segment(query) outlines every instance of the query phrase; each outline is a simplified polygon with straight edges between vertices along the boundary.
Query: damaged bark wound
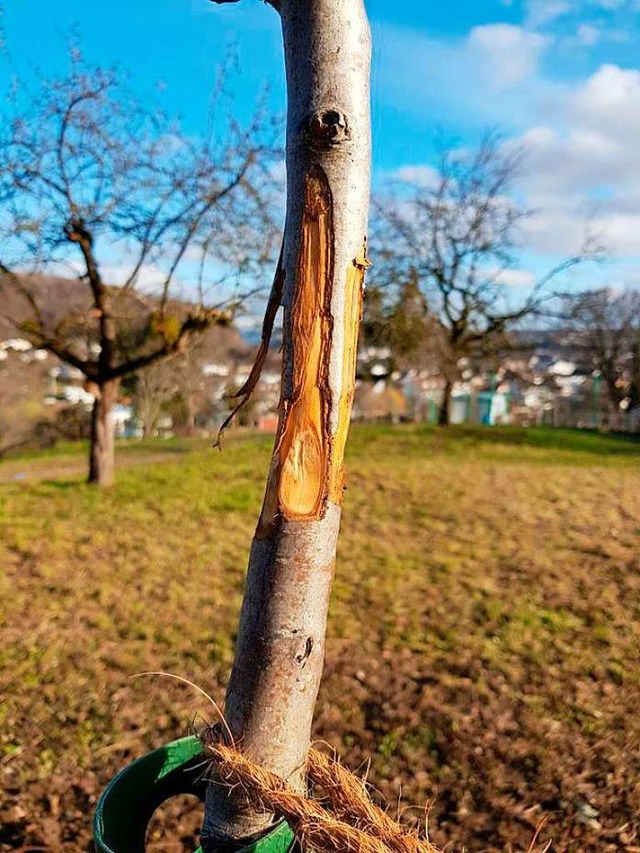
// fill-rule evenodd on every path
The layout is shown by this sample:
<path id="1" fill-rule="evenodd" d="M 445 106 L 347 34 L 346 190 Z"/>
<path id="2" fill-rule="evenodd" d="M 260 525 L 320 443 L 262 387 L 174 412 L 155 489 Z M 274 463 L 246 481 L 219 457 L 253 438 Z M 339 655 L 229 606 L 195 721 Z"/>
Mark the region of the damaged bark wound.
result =
<path id="1" fill-rule="evenodd" d="M 278 434 L 257 535 L 264 536 L 272 530 L 279 516 L 288 520 L 307 520 L 320 518 L 324 512 L 327 494 L 331 441 L 329 419 L 331 396 L 328 384 L 328 374 L 332 324 L 330 308 L 333 259 L 333 226 L 331 194 L 325 173 L 317 166 L 305 178 L 305 192 L 295 293 L 291 319 L 293 362 L 293 386 L 291 398 L 283 400 Z"/>
<path id="2" fill-rule="evenodd" d="M 342 382 L 336 435 L 331 435 L 330 416 L 334 404 L 328 380 L 329 359 L 332 345 L 331 286 L 333 277 L 334 236 L 331 192 L 324 171 L 317 166 L 305 177 L 305 193 L 294 303 L 292 312 L 293 390 L 291 399 L 283 399 L 277 437 L 262 511 L 256 535 L 261 538 L 271 533 L 279 517 L 289 520 L 319 519 L 325 514 L 327 498 L 337 504 L 342 502 L 345 476 L 343 462 L 354 395 L 359 326 L 362 312 L 365 270 L 369 265 L 366 255 L 366 242 L 361 254 L 352 261 L 346 272 Z"/>

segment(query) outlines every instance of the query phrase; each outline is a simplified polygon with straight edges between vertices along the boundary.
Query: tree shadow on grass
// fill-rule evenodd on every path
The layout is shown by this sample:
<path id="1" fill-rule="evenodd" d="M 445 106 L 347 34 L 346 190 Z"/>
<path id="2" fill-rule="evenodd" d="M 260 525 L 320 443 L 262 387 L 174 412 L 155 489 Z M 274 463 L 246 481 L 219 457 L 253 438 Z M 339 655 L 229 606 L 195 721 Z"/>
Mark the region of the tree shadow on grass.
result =
<path id="1" fill-rule="evenodd" d="M 84 480 L 57 480 L 49 479 L 40 481 L 40 485 L 49 488 L 53 488 L 59 491 L 65 491 L 76 488 L 80 485 L 84 484 Z"/>

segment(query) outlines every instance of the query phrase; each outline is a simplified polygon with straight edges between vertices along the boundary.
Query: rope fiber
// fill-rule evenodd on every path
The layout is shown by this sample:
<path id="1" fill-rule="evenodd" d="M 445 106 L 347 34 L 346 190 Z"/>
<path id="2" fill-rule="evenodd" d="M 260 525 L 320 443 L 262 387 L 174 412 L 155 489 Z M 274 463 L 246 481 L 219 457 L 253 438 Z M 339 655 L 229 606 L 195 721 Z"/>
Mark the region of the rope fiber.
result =
<path id="1" fill-rule="evenodd" d="M 279 776 L 255 764 L 234 747 L 218 742 L 212 743 L 207 737 L 204 748 L 212 760 L 217 778 L 231 787 L 241 787 L 248 801 L 255 807 L 286 820 L 296 834 L 302 850 L 317 853 L 440 853 L 429 841 L 404 828 L 371 800 L 364 781 L 313 747 L 309 753 L 307 767 L 308 778 L 311 784 L 319 786 L 327 796 L 323 802 L 294 790 Z"/>
<path id="2" fill-rule="evenodd" d="M 241 788 L 246 799 L 253 807 L 285 820 L 295 833 L 302 851 L 317 853 L 443 853 L 440 849 L 414 831 L 403 826 L 372 801 L 365 782 L 342 765 L 314 748 L 310 749 L 307 762 L 307 774 L 310 787 L 317 786 L 324 794 L 322 801 L 293 789 L 281 777 L 255 764 L 235 746 L 223 743 L 214 734 L 216 727 L 211 727 L 200 735 L 206 753 L 211 760 L 216 780 L 233 788 Z M 545 821 L 541 821 L 526 853 L 548 853 L 552 842 L 540 843 L 539 837 Z"/>

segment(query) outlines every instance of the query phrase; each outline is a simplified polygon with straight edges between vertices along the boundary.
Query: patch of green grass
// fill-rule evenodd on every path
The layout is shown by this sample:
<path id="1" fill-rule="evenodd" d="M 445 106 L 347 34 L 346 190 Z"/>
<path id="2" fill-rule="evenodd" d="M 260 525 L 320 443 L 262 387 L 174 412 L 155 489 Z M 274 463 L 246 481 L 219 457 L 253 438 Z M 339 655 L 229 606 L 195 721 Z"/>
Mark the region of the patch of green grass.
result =
<path id="1" fill-rule="evenodd" d="M 634 439 L 568 431 L 473 428 L 373 427 L 354 427 L 348 453 L 348 482 L 329 626 L 326 673 L 318 705 L 316 736 L 346 750 L 352 766 L 373 758 L 372 779 L 391 803 L 400 789 L 415 803 L 438 796 L 449 836 L 472 849 L 487 849 L 486 837 L 472 838 L 474 815 L 506 842 L 528 847 L 520 818 L 524 809 L 553 798 L 571 803 L 573 778 L 582 778 L 606 825 L 618 826 L 635 819 L 633 744 L 640 742 L 636 702 L 640 637 L 640 567 L 636 550 L 640 519 L 640 445 Z M 126 759 L 186 731 L 196 710 L 210 718 L 210 706 L 186 686 L 158 677 L 131 678 L 141 671 L 165 670 L 193 679 L 221 700 L 229 673 L 249 547 L 260 506 L 273 438 L 250 434 L 215 452 L 203 441 L 132 443 L 121 454 L 146 453 L 144 464 L 121 466 L 115 488 L 104 492 L 85 486 L 80 473 L 66 478 L 0 485 L 0 723 L 0 752 L 21 786 L 20 801 L 35 820 L 48 809 L 36 798 L 37 781 L 55 773 L 65 797 L 73 799 L 78 773 L 95 773 L 101 786 Z M 86 846 L 88 828 L 75 836 L 65 849 L 77 853 Z M 602 766 L 617 788 L 609 801 Z M 581 838 L 577 850 L 600 849 Z M 79 807 L 66 799 L 69 814 Z"/>

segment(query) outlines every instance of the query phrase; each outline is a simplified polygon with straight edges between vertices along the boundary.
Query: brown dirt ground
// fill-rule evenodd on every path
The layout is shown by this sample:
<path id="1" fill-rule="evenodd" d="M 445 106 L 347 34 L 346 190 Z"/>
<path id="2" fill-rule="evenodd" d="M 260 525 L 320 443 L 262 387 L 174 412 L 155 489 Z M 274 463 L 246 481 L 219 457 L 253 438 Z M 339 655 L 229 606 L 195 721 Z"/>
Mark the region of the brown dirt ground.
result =
<path id="1" fill-rule="evenodd" d="M 578 446 L 513 434 L 364 429 L 353 432 L 349 483 L 326 663 L 313 734 L 356 768 L 367 766 L 376 794 L 410 821 L 424 823 L 428 803 L 430 838 L 448 850 L 525 851 L 541 819 L 546 819 L 543 835 L 558 853 L 640 852 L 640 472 L 637 446 L 600 442 Z M 117 770 L 140 753 L 188 732 L 194 714 L 210 710 L 188 687 L 158 678 L 130 679 L 141 670 L 162 669 L 188 676 L 221 699 L 229 668 L 246 551 L 261 495 L 270 439 L 248 439 L 215 456 L 201 450 L 148 467 L 123 470 L 116 488 L 104 496 L 74 481 L 2 485 L 0 492 L 0 851 L 42 850 L 78 853 L 91 849 L 90 817 L 101 789 Z M 149 850 L 193 851 L 199 815 L 173 803 L 149 833 Z"/>

